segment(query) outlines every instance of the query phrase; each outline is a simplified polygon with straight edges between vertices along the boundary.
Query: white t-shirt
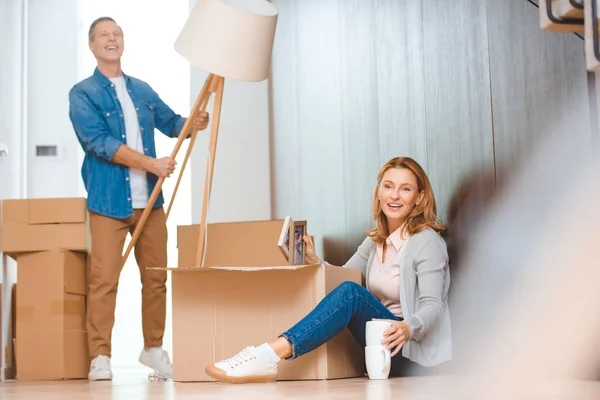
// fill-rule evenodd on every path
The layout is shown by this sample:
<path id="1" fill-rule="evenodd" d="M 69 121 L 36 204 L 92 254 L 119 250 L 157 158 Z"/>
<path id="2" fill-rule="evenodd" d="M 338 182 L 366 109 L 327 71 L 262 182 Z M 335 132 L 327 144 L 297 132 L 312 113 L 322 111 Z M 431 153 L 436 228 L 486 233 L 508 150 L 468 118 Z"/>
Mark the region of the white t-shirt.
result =
<path id="1" fill-rule="evenodd" d="M 140 153 L 144 154 L 144 148 L 137 113 L 132 100 L 128 92 L 124 76 L 114 78 L 110 78 L 116 90 L 117 96 L 123 110 L 126 132 L 126 143 L 128 147 Z M 129 168 L 132 207 L 135 209 L 145 208 L 149 200 L 146 172 L 135 168 Z"/>

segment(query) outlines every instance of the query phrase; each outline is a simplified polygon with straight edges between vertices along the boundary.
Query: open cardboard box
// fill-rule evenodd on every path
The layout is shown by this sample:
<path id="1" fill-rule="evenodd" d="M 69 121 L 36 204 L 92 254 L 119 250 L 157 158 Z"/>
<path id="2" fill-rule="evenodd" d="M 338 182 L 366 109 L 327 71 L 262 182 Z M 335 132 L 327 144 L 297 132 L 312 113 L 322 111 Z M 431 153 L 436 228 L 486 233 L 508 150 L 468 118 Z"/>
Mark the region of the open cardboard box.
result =
<path id="1" fill-rule="evenodd" d="M 2 200 L 1 207 L 0 250 L 15 259 L 21 253 L 50 250 L 58 248 L 86 252 L 90 247 L 90 238 L 88 232 L 86 198 L 50 198 L 46 199 L 32 199 Z"/>
<path id="2" fill-rule="evenodd" d="M 361 282 L 361 271 L 330 266 L 309 265 L 305 266 L 257 267 L 238 267 L 172 268 L 173 345 L 174 381 L 212 381 L 204 372 L 206 365 L 232 356 L 248 345 L 257 345 L 273 339 L 296 323 L 312 310 L 325 295 L 344 281 Z M 364 376 L 364 359 L 363 352 L 347 329 L 339 335 L 310 353 L 291 361 L 283 361 L 280 365 L 278 380 L 332 379 Z"/>
<path id="3" fill-rule="evenodd" d="M 276 245 L 283 221 L 257 221 L 242 223 L 208 224 L 206 268 L 191 267 L 167 268 L 171 272 L 172 292 L 173 360 L 175 381 L 212 381 L 204 372 L 206 365 L 231 357 L 248 345 L 257 345 L 273 339 L 296 323 L 312 310 L 325 295 L 344 281 L 362 282 L 361 271 L 322 265 L 285 266 L 285 258 Z M 334 379 L 364 376 L 364 351 L 354 340 L 346 328 L 342 333 L 312 352 L 291 361 L 281 361 L 278 380 Z M 188 237 L 178 237 L 179 250 L 193 254 L 197 244 L 197 225 L 195 242 Z M 193 227 L 179 227 L 178 233 L 186 235 L 194 231 Z M 250 265 L 242 266 L 245 259 L 252 261 Z M 283 259 L 283 263 L 277 264 L 273 262 Z"/>

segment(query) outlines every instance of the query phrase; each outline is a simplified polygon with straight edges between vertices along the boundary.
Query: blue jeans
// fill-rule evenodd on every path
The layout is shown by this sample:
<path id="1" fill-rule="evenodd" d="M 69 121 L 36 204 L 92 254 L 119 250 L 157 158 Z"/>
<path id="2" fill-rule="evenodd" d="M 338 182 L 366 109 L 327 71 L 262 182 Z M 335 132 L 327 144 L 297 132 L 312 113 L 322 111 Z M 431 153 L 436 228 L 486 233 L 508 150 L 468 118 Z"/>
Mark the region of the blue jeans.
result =
<path id="1" fill-rule="evenodd" d="M 365 337 L 366 323 L 374 318 L 380 319 L 401 320 L 390 312 L 373 294 L 357 283 L 348 281 L 341 284 L 327 295 L 308 315 L 287 331 L 281 334 L 291 344 L 293 355 L 288 359 L 293 359 L 310 352 L 337 335 L 347 326 L 360 347 L 365 348 L 366 342 Z M 390 375 L 395 376 L 401 376 L 409 374 L 419 369 L 417 364 L 403 357 L 400 351 L 392 360 L 392 369 Z"/>

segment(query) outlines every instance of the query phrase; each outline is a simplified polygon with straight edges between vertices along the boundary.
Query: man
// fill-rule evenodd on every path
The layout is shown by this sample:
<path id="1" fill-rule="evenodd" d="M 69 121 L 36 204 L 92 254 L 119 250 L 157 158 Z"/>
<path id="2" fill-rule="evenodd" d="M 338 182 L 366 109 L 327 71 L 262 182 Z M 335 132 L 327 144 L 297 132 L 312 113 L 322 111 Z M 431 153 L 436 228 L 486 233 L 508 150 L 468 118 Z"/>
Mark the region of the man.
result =
<path id="1" fill-rule="evenodd" d="M 89 211 L 92 242 L 89 282 L 87 327 L 91 364 L 88 380 L 111 380 L 112 376 L 110 361 L 111 353 L 111 337 L 123 247 L 127 233 L 133 233 L 158 178 L 171 176 L 175 168 L 175 162 L 167 157 L 157 159 L 155 152 L 154 128 L 168 136 L 178 137 L 186 119 L 173 112 L 145 82 L 123 74 L 121 70 L 121 58 L 124 49 L 123 32 L 112 18 L 102 17 L 92 23 L 89 30 L 89 46 L 97 61 L 97 67 L 92 76 L 75 85 L 69 93 L 70 118 L 85 155 L 82 170 L 82 177 L 88 192 L 87 205 Z M 165 267 L 167 263 L 167 228 L 161 192 L 135 246 L 135 257 L 140 270 L 142 285 L 142 318 L 144 346 L 138 361 L 154 370 L 161 378 L 171 378 L 172 368 L 168 354 L 161 348 L 165 325 L 166 301 L 166 271 L 149 271 L 146 267 Z M 208 113 L 203 113 L 192 122 L 192 129 L 181 134 L 190 135 L 192 131 L 205 129 L 208 123 Z"/>

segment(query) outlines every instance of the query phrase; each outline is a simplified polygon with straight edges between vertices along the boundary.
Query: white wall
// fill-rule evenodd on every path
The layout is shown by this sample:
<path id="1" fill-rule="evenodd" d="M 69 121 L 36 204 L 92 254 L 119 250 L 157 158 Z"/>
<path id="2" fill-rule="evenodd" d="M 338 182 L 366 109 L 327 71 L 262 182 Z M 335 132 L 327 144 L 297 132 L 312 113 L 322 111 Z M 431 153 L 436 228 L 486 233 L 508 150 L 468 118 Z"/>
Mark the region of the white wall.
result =
<path id="1" fill-rule="evenodd" d="M 3 50 L 4 58 L 0 66 L 0 142 L 8 145 L 9 158 L 0 159 L 0 199 L 18 198 L 26 196 L 26 180 L 24 174 L 26 167 L 22 149 L 27 137 L 23 134 L 25 125 L 24 100 L 24 44 L 26 5 L 25 0 L 1 0 L 0 5 L 0 46 Z M 11 306 L 11 290 L 3 290 L 2 307 L 2 337 L 0 363 L 3 369 L 11 366 L 4 363 L 6 350 L 13 349 L 8 340 L 10 336 L 8 329 L 9 313 Z M 16 264 L 5 256 L 0 256 L 0 263 L 0 280 L 3 284 L 3 288 L 10 288 L 16 280 Z"/>
<path id="2" fill-rule="evenodd" d="M 0 46 L 4 53 L 4 59 L 0 66 L 0 142 L 8 145 L 9 158 L 0 158 L 0 200 L 4 199 L 24 197 L 26 193 L 26 180 L 24 174 L 26 166 L 22 150 L 27 138 L 23 133 L 26 124 L 24 109 L 24 70 L 23 66 L 25 45 L 23 39 L 26 27 L 25 18 L 27 6 L 24 0 L 1 0 L 0 5 Z M 16 263 L 0 253 L 0 280 L 3 285 L 1 333 L 2 339 L 0 357 L 1 374 L 4 378 L 4 369 L 11 366 L 12 360 L 5 364 L 5 351 L 12 351 L 12 346 L 9 342 L 10 334 L 9 329 L 9 312 L 11 308 L 11 291 L 6 289 L 11 288 L 16 279 Z"/>
<path id="3" fill-rule="evenodd" d="M 80 150 L 68 116 L 68 91 L 78 80 L 79 44 L 82 36 L 79 20 L 79 0 L 29 0 L 28 5 L 27 55 L 28 87 L 27 96 L 28 168 L 27 191 L 28 197 L 36 198 L 45 197 L 74 197 L 82 195 L 79 190 L 80 174 Z M 58 157 L 35 157 L 35 145 L 58 145 Z"/>
<path id="4" fill-rule="evenodd" d="M 23 134 L 23 89 L 24 69 L 22 64 L 24 47 L 22 39 L 23 35 L 23 0 L 1 0 L 0 5 L 0 44 L 4 54 L 3 60 L 0 64 L 0 141 L 8 146 L 9 152 L 9 157 L 0 162 L 0 199 L 20 197 L 25 194 L 26 189 L 22 184 L 23 158 L 22 154 Z"/>

